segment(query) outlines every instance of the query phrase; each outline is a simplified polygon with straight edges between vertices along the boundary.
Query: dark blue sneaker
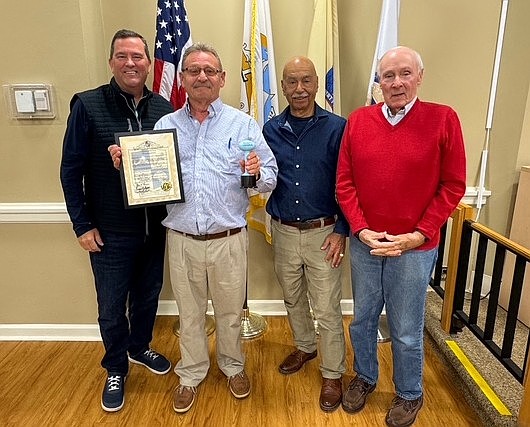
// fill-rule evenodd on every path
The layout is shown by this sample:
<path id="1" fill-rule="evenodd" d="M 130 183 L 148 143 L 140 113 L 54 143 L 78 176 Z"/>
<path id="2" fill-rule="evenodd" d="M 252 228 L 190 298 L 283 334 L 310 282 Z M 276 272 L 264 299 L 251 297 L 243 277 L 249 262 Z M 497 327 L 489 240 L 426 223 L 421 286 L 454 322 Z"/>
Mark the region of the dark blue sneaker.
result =
<path id="1" fill-rule="evenodd" d="M 102 395 L 101 405 L 104 410 L 110 412 L 114 412 L 118 411 L 123 407 L 124 401 L 124 385 L 126 377 L 122 375 L 109 373 L 106 380 Z"/>
<path id="2" fill-rule="evenodd" d="M 171 368 L 171 364 L 169 360 L 162 355 L 151 349 L 150 348 L 133 356 L 129 354 L 128 358 L 130 362 L 144 366 L 152 372 L 156 374 L 161 375 L 165 374 L 169 372 Z"/>

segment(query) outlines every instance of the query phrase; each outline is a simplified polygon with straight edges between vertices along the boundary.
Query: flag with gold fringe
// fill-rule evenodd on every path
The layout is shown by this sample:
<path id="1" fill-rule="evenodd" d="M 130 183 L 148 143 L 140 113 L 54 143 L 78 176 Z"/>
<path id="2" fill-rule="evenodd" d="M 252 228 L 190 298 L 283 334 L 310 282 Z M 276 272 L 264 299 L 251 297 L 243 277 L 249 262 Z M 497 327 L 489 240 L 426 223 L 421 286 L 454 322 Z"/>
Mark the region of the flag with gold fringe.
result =
<path id="1" fill-rule="evenodd" d="M 376 72 L 378 63 L 386 51 L 392 48 L 398 46 L 398 30 L 399 20 L 400 0 L 383 0 L 378 35 L 377 40 L 368 87 L 366 105 L 383 101 L 382 93 L 379 84 L 379 77 Z"/>
<path id="2" fill-rule="evenodd" d="M 337 8 L 337 0 L 314 0 L 314 12 L 313 21 L 310 34 L 307 56 L 313 61 L 319 80 L 319 90 L 317 94 L 316 101 L 321 107 L 340 115 L 341 110 L 340 105 L 340 79 L 339 56 L 338 21 Z"/>
<path id="3" fill-rule="evenodd" d="M 241 98 L 240 109 L 253 117 L 262 128 L 266 121 L 278 113 L 278 103 L 276 75 L 271 22 L 269 4 L 268 0 L 245 0 L 244 13 L 244 28 L 242 48 L 241 83 Z M 269 194 L 250 191 L 250 206 L 247 218 L 249 226 L 263 233 L 269 243 L 271 242 L 270 223 L 270 217 L 265 211 L 265 205 Z"/>

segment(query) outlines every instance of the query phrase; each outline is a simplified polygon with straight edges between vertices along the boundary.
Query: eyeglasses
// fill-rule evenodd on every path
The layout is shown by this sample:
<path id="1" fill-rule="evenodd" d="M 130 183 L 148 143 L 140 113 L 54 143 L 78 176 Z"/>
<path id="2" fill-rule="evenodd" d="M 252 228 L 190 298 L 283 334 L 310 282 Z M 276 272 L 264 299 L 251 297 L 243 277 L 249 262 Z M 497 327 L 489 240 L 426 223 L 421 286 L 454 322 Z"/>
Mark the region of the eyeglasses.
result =
<path id="1" fill-rule="evenodd" d="M 183 72 L 187 72 L 191 76 L 195 77 L 199 76 L 201 72 L 205 72 L 203 73 L 208 77 L 213 77 L 222 72 L 222 70 L 220 70 L 210 67 L 206 67 L 204 68 L 192 66 L 193 67 L 187 67 L 182 70 Z"/>

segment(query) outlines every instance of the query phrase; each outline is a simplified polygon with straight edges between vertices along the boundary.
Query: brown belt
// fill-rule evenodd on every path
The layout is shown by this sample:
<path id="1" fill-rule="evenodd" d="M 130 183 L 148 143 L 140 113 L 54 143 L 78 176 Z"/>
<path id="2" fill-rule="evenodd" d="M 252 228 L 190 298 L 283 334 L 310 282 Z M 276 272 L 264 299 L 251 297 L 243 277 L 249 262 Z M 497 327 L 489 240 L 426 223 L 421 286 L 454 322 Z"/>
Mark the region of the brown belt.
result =
<path id="1" fill-rule="evenodd" d="M 285 221 L 275 217 L 270 217 L 274 220 L 281 224 L 294 227 L 300 230 L 304 230 L 320 228 L 334 224 L 335 224 L 336 220 L 335 216 L 326 217 L 313 220 L 299 221 Z"/>
<path id="2" fill-rule="evenodd" d="M 191 239 L 197 240 L 204 241 L 222 238 L 237 234 L 241 232 L 242 228 L 236 228 L 212 234 L 196 235 L 182 232 L 178 230 L 172 230 L 186 237 L 193 238 Z"/>

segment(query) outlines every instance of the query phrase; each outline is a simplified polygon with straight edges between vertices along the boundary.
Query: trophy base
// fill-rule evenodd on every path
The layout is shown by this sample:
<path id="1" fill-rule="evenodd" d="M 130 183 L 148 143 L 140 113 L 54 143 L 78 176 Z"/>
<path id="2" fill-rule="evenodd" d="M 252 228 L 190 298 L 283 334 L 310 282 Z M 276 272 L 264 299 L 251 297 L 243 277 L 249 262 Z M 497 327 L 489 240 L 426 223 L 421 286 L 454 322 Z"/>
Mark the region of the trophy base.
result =
<path id="1" fill-rule="evenodd" d="M 256 175 L 252 175 L 248 174 L 250 175 L 241 175 L 241 188 L 255 188 L 257 187 L 256 182 Z"/>

